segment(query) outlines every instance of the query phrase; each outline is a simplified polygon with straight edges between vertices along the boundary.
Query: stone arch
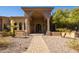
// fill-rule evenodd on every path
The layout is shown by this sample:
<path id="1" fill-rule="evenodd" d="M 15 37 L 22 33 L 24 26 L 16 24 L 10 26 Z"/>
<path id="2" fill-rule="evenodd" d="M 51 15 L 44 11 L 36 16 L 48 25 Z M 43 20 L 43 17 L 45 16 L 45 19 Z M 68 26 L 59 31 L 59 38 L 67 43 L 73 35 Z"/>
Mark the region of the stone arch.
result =
<path id="1" fill-rule="evenodd" d="M 31 19 L 30 19 L 30 33 L 45 33 L 47 31 L 47 24 L 46 24 L 47 21 L 43 13 L 43 12 L 40 12 L 40 11 L 33 11 L 30 16 Z M 38 23 L 41 27 L 37 27 Z M 38 28 L 42 30 L 39 30 L 37 31 L 37 28 Z M 37 28 L 36 28 L 37 27 Z M 40 31 L 40 32 L 39 32 Z"/>
<path id="2" fill-rule="evenodd" d="M 19 30 L 22 30 L 22 23 L 20 21 L 19 26 Z"/>

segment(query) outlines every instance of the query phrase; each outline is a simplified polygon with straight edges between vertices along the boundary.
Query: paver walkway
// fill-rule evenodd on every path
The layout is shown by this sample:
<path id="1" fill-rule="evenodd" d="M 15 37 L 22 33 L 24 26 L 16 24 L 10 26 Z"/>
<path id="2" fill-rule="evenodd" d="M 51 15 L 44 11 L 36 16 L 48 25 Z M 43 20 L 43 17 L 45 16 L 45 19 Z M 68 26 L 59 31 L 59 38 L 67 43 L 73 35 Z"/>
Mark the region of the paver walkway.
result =
<path id="1" fill-rule="evenodd" d="M 27 48 L 27 52 L 34 53 L 46 53 L 50 52 L 46 44 L 41 35 L 35 36 L 37 35 L 33 36 L 31 43 L 28 49 Z"/>

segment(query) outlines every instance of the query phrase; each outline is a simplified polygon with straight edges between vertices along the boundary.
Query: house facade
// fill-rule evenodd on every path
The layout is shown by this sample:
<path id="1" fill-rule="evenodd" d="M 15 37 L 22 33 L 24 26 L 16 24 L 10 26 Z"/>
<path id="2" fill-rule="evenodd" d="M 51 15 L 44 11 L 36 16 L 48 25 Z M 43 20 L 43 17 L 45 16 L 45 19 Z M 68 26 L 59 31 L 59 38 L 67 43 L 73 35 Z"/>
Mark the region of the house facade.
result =
<path id="1" fill-rule="evenodd" d="M 9 25 L 10 25 L 11 19 L 12 19 L 15 26 L 16 26 L 15 31 L 16 36 L 21 36 L 19 37 L 27 35 L 25 36 L 27 36 L 32 33 L 43 33 L 49 35 L 50 31 L 52 26 L 51 25 L 50 18 L 51 20 L 51 15 L 52 7 L 22 7 L 22 9 L 24 12 L 25 13 L 24 16 L 8 17 L 0 17 L 0 31 L 4 30 L 5 28 L 6 30 L 6 26 Z"/>

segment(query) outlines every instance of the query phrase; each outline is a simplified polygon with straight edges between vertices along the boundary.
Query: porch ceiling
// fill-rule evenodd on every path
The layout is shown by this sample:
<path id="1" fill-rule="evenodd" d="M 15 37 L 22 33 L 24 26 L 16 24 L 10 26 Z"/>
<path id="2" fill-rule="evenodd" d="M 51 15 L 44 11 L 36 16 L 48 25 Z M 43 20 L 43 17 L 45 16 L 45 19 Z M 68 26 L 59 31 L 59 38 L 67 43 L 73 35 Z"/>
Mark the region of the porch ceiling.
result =
<path id="1" fill-rule="evenodd" d="M 51 12 L 53 7 L 22 7 L 22 8 L 25 12 L 32 11 L 46 11 Z"/>

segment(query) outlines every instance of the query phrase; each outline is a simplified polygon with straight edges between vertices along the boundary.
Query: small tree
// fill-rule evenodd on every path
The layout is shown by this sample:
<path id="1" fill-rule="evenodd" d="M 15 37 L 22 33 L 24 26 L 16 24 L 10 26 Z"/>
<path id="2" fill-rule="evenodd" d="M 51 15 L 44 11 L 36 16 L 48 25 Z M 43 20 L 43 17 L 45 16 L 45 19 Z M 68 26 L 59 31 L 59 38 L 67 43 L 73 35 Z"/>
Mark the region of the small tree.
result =
<path id="1" fill-rule="evenodd" d="M 79 25 L 79 8 L 75 8 L 73 9 L 64 9 L 66 10 L 60 9 L 56 10 L 56 11 L 52 16 L 52 23 L 55 23 L 57 28 L 67 28 L 73 30 L 75 30 L 76 26 L 78 31 Z"/>
<path id="2" fill-rule="evenodd" d="M 15 34 L 15 32 L 14 28 L 15 28 L 14 22 L 12 18 L 10 18 L 10 24 L 11 34 L 14 38 Z"/>

